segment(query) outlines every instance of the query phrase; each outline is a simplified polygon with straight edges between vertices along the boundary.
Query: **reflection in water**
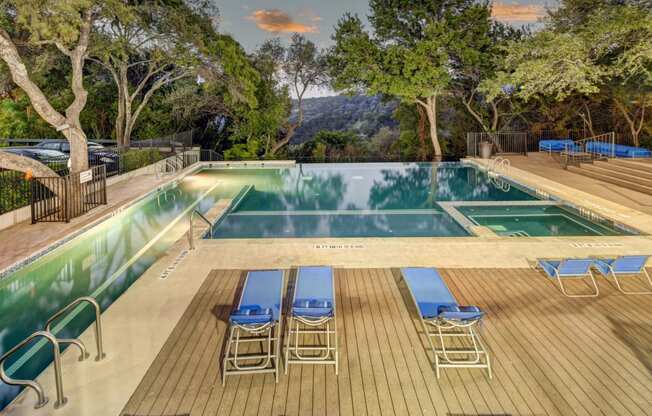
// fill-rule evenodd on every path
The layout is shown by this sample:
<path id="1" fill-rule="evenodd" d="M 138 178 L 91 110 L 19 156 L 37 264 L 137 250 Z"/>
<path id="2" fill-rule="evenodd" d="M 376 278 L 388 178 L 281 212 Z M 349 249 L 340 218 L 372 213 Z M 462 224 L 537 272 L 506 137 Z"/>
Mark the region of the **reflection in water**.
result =
<path id="1" fill-rule="evenodd" d="M 173 227 L 151 247 L 146 248 L 166 227 L 215 183 L 215 178 L 202 173 L 209 179 L 198 184 L 192 181 L 180 183 L 179 188 L 162 192 L 163 197 L 150 199 L 128 209 L 47 255 L 2 280 L 0 286 L 0 355 L 35 331 L 43 329 L 48 318 L 78 297 L 94 295 L 104 310 L 132 284 L 183 232 L 183 225 Z M 14 378 L 35 378 L 51 360 L 51 352 L 46 348 L 34 348 L 35 342 L 22 350 L 36 354 L 31 359 L 17 363 L 22 354 L 15 354 L 4 364 Z M 58 337 L 76 337 L 89 325 L 93 316 L 91 308 L 87 306 L 58 333 Z M 224 187 L 208 196 L 198 207 L 204 212 L 213 205 L 218 196 L 233 196 L 233 188 Z M 18 392 L 18 388 L 0 384 L 0 408 L 4 407 Z M 121 270 L 140 249 L 145 251 L 128 267 Z"/>
<path id="2" fill-rule="evenodd" d="M 507 193 L 493 186 L 486 174 L 472 167 L 459 164 L 386 164 L 381 165 L 302 165 L 293 169 L 283 169 L 274 174 L 264 170 L 231 172 L 231 177 L 254 185 L 254 189 L 247 194 L 236 210 L 220 222 L 214 233 L 215 238 L 302 237 L 405 236 L 467 236 L 467 232 L 442 210 L 437 201 L 527 200 L 536 199 L 514 187 Z M 365 211 L 355 213 L 349 211 Z"/>

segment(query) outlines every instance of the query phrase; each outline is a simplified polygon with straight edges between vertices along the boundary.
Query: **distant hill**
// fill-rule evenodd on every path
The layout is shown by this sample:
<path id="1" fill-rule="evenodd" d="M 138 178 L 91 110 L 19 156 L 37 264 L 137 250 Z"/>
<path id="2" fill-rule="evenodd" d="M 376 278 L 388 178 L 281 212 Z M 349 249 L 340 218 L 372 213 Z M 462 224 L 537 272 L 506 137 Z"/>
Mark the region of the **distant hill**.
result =
<path id="1" fill-rule="evenodd" d="M 304 100 L 304 110 L 305 118 L 302 127 L 297 130 L 292 140 L 292 144 L 299 144 L 311 140 L 313 136 L 321 130 L 342 131 L 353 131 L 363 138 L 372 138 L 381 127 L 397 127 L 398 123 L 391 117 L 398 104 L 394 101 L 390 102 L 383 101 L 380 96 L 341 96 L 310 98 Z M 290 119 L 296 119 L 298 110 L 294 108 Z"/>

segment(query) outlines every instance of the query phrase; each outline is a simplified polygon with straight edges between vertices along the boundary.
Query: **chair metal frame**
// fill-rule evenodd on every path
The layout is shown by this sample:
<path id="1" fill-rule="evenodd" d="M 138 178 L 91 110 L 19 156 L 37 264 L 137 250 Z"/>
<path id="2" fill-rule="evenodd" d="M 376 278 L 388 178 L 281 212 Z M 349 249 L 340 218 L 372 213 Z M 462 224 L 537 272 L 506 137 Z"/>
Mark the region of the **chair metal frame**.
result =
<path id="1" fill-rule="evenodd" d="M 427 318 L 422 315 L 419 309 L 418 303 L 410 286 L 401 272 L 401 277 L 408 289 L 415 307 L 424 331 L 434 355 L 436 375 L 439 380 L 442 368 L 479 368 L 487 370 L 489 378 L 493 378 L 490 356 L 480 337 L 479 332 L 482 317 L 468 321 L 454 320 L 448 320 L 441 317 Z M 466 347 L 447 348 L 446 343 L 447 339 L 460 339 L 463 343 L 465 339 L 470 345 Z M 440 346 L 436 346 L 432 338 L 438 338 Z M 467 356 L 467 359 L 457 359 L 453 356 Z"/>
<path id="2" fill-rule="evenodd" d="M 566 297 L 573 298 L 586 298 L 597 297 L 599 294 L 599 288 L 596 280 L 592 272 L 592 266 L 588 266 L 587 273 L 581 274 L 560 274 L 559 269 L 566 260 L 585 260 L 583 259 L 561 259 L 559 266 L 554 268 L 555 274 L 554 278 L 557 280 L 561 291 Z M 567 291 L 562 280 L 567 279 L 586 279 L 588 276 L 595 290 L 595 293 L 587 294 L 572 294 Z M 540 262 L 541 260 L 545 261 L 548 259 L 541 259 L 536 261 L 534 268 L 537 270 L 541 269 L 547 274 Z"/>
<path id="3" fill-rule="evenodd" d="M 294 286 L 292 301 L 288 306 L 289 310 L 286 316 L 286 322 L 287 331 L 285 335 L 285 374 L 288 374 L 289 364 L 313 364 L 334 365 L 337 376 L 339 368 L 339 362 L 336 303 L 335 278 L 333 273 L 332 285 L 333 283 L 332 316 L 312 317 L 294 315 L 292 310 L 296 299 L 297 281 Z M 324 337 L 324 343 L 320 345 L 309 345 L 302 343 L 302 338 L 307 335 L 313 335 L 317 337 Z M 327 266 L 312 266 L 316 267 L 329 267 Z M 311 352 L 321 354 L 307 354 Z M 300 277 L 297 272 L 297 279 Z"/>
<path id="4" fill-rule="evenodd" d="M 283 315 L 283 296 L 286 272 L 282 272 L 282 288 L 280 298 L 278 320 L 259 324 L 238 324 L 233 322 L 229 323 L 229 335 L 223 359 L 222 372 L 222 385 L 225 385 L 226 377 L 230 375 L 236 375 L 266 373 L 274 373 L 276 384 L 279 379 L 279 362 Z M 251 343 L 259 343 L 261 349 L 260 353 L 239 353 L 240 344 L 249 344 Z M 248 272 L 238 306 L 240 307 L 242 299 L 251 272 Z M 252 365 L 250 361 L 256 361 Z"/>
<path id="5" fill-rule="evenodd" d="M 652 290 L 647 291 L 628 291 L 623 288 L 620 282 L 620 278 L 627 276 L 638 276 L 643 275 L 647 280 L 648 285 L 652 289 L 652 279 L 649 274 L 644 263 L 641 269 L 638 273 L 622 272 L 616 272 L 611 264 L 606 263 L 601 261 L 600 259 L 596 259 L 596 262 L 600 262 L 605 264 L 609 268 L 609 273 L 604 277 L 613 277 L 615 283 L 618 290 L 624 294 L 629 295 L 639 295 L 652 294 Z M 615 258 L 616 261 L 619 258 Z"/>

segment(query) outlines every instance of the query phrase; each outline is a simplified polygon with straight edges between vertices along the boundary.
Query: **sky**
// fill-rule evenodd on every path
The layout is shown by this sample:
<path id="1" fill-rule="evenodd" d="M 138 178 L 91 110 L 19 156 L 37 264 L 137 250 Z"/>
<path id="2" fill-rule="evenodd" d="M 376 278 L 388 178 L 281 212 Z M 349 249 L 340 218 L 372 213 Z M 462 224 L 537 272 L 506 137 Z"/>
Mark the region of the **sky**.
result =
<path id="1" fill-rule="evenodd" d="M 367 0 L 216 0 L 220 13 L 220 31 L 231 35 L 244 46 L 248 52 L 252 52 L 267 39 L 275 37 L 287 39 L 295 32 L 302 33 L 321 48 L 326 48 L 332 44 L 331 35 L 339 18 L 346 12 L 359 15 L 365 21 L 369 12 Z M 495 0 L 493 10 L 495 19 L 516 25 L 535 24 L 545 13 L 546 7 L 555 0 Z M 331 95 L 326 91 L 316 91 L 309 94 L 314 96 L 323 95 Z"/>

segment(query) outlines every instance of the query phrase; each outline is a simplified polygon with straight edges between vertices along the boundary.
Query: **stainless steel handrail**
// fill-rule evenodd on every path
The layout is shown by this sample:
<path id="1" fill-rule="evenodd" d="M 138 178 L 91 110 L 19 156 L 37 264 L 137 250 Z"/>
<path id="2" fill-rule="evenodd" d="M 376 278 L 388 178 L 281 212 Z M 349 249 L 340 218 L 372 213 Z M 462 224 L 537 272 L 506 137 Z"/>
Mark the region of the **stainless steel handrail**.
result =
<path id="1" fill-rule="evenodd" d="M 97 350 L 97 355 L 94 361 L 101 361 L 106 355 L 103 349 L 103 340 L 101 324 L 101 310 L 97 301 L 93 297 L 80 297 L 72 302 L 48 319 L 45 326 L 46 331 L 51 332 L 51 324 L 66 313 L 72 308 L 84 302 L 88 302 L 95 309 L 95 335 Z M 59 339 L 58 343 L 66 343 L 76 345 L 80 350 L 82 354 L 80 361 L 87 357 L 86 349 L 81 341 L 72 339 Z"/>
<path id="2" fill-rule="evenodd" d="M 195 215 L 198 215 L 200 219 L 204 220 L 209 226 L 210 233 L 212 236 L 214 224 L 203 215 L 202 213 L 195 209 L 191 212 L 189 222 L 189 228 L 188 235 L 190 250 L 194 250 L 195 246 L 194 245 L 194 236 L 193 219 Z"/>
<path id="3" fill-rule="evenodd" d="M 23 386 L 31 388 L 37 393 L 38 400 L 35 406 L 36 409 L 43 407 L 48 403 L 48 399 L 42 387 L 37 381 L 13 379 L 6 374 L 4 368 L 4 362 L 7 358 L 30 342 L 35 338 L 42 337 L 49 341 L 53 347 L 54 365 L 57 400 L 54 406 L 55 409 L 63 406 L 67 401 L 63 392 L 63 388 L 61 368 L 60 345 L 58 341 L 54 335 L 47 331 L 37 331 L 9 350 L 0 357 L 0 379 L 5 383 L 11 385 Z"/>

